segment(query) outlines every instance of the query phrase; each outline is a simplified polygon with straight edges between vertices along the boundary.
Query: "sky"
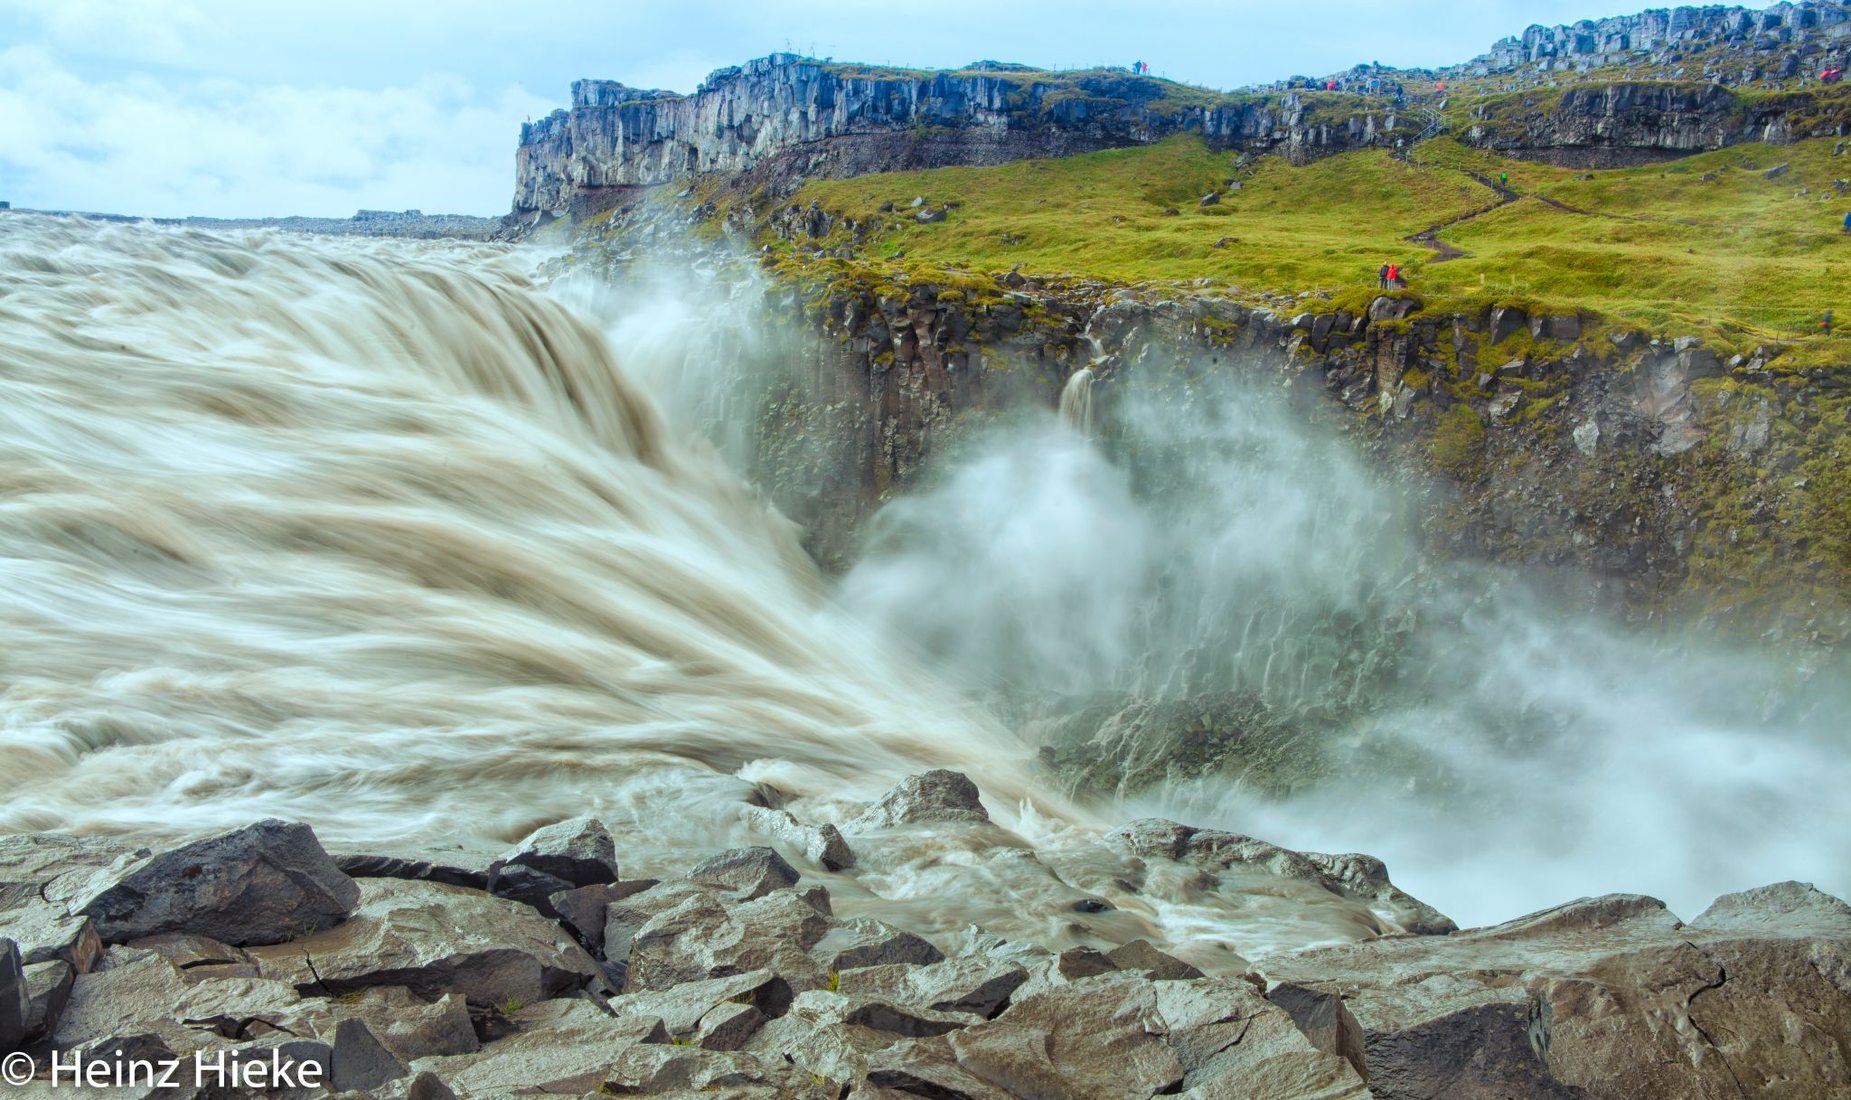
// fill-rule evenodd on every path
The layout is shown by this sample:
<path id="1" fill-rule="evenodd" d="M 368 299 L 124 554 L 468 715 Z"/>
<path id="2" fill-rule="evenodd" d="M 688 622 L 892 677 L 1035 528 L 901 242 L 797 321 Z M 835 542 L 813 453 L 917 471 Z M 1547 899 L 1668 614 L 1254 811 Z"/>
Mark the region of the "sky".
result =
<path id="1" fill-rule="evenodd" d="M 356 209 L 420 209 L 427 213 L 501 214 L 510 206 L 519 124 L 565 105 L 572 80 L 588 76 L 689 93 L 714 69 L 785 49 L 836 59 L 937 68 L 990 59 L 1061 68 L 1148 61 L 1153 74 L 1223 89 L 1296 75 L 1320 75 L 1368 61 L 1411 67 L 1462 62 L 1528 25 L 1623 14 L 1645 5 L 1624 0 L 1323 0 L 1315 7 L 1278 0 L 1014 0 L 940 0 L 929 7 L 843 0 L 555 0 L 547 5 L 438 0 L 0 0 L 0 198 L 19 208 L 82 210 L 155 216 L 351 215 Z"/>

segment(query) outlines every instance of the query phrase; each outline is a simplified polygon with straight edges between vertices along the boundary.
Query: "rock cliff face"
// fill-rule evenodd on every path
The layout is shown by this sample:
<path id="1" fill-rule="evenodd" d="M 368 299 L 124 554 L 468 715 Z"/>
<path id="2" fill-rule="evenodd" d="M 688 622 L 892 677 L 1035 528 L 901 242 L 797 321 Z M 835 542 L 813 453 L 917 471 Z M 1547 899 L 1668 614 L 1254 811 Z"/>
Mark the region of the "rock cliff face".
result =
<path id="1" fill-rule="evenodd" d="M 775 167 L 791 177 L 848 177 L 872 172 L 957 165 L 985 165 L 1149 143 L 1179 132 L 1198 132 L 1214 146 L 1282 152 L 1298 160 L 1323 152 L 1412 137 L 1419 127 L 1382 106 L 1340 117 L 1318 118 L 1296 94 L 1221 97 L 1192 88 L 1200 102 L 1169 99 L 1179 86 L 1122 72 L 1050 73 L 988 62 L 957 72 L 856 69 L 782 53 L 716 72 L 691 96 L 633 89 L 611 81 L 579 81 L 573 85 L 573 106 L 523 127 L 517 162 L 516 212 L 601 210 L 627 190 L 718 172 L 736 176 Z"/>
<path id="2" fill-rule="evenodd" d="M 1666 60 L 1670 52 L 1721 45 L 1747 50 L 1782 51 L 1812 39 L 1837 40 L 1851 32 L 1851 8 L 1844 3 L 1807 1 L 1799 4 L 1782 2 L 1761 10 L 1715 6 L 1649 10 L 1638 14 L 1548 27 L 1533 25 L 1520 34 L 1497 41 L 1489 52 L 1447 72 L 1476 75 L 1505 73 L 1529 67 L 1546 70 Z"/>
<path id="3" fill-rule="evenodd" d="M 1699 342 L 1607 329 L 1574 314 L 1554 315 L 1513 305 L 1470 315 L 1428 315 L 1414 297 L 1384 297 L 1355 312 L 1307 294 L 1256 307 L 1200 292 L 1134 292 L 1094 283 L 1042 284 L 1005 274 L 987 292 L 935 283 L 901 287 L 843 278 L 807 304 L 828 338 L 803 368 L 808 374 L 757 427 L 770 440 L 821 432 L 840 442 L 835 490 L 779 503 L 812 532 L 812 548 L 826 565 L 850 560 L 864 522 L 881 503 L 924 477 L 932 455 L 988 416 L 1036 399 L 1048 403 L 1073 370 L 1094 366 L 1102 417 L 1109 422 L 1116 382 L 1185 363 L 1287 384 L 1312 416 L 1330 416 L 1383 466 L 1431 482 L 1434 549 L 1577 577 L 1575 598 L 1644 616 L 1674 605 L 1720 611 L 1796 598 L 1798 632 L 1831 641 L 1846 628 L 1833 565 L 1807 550 L 1835 520 L 1826 438 L 1846 395 L 1830 371 L 1783 371 L 1778 347 L 1725 359 Z M 815 480 L 774 466 L 758 475 L 767 482 Z M 1793 427 L 1784 450 L 1773 424 Z"/>

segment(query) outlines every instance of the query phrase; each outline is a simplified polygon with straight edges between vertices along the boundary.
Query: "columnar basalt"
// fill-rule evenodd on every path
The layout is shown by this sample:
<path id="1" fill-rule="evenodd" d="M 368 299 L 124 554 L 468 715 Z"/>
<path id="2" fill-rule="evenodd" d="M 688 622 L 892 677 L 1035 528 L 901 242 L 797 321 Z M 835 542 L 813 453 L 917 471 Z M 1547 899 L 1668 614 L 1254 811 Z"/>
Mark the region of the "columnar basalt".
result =
<path id="1" fill-rule="evenodd" d="M 637 90 L 612 81 L 584 80 L 574 83 L 572 107 L 522 127 L 514 210 L 587 212 L 603 208 L 629 190 L 713 173 L 741 175 L 777 161 L 792 176 L 849 177 L 873 172 L 954 165 L 986 165 L 1144 144 L 1181 132 L 1198 132 L 1214 146 L 1280 151 L 1295 158 L 1411 137 L 1418 126 L 1395 116 L 1386 103 L 1364 104 L 1344 116 L 1317 117 L 1297 94 L 1226 96 L 1121 72 L 1053 73 L 987 61 L 956 72 L 855 68 L 781 53 L 713 73 L 693 95 Z"/>

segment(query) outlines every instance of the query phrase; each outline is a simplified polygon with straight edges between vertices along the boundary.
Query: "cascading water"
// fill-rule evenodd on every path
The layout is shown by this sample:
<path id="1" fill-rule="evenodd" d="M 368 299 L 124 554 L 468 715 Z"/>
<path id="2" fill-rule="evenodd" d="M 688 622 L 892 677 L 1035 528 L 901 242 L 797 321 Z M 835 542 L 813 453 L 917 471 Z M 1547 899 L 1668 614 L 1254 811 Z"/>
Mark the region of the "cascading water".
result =
<path id="1" fill-rule="evenodd" d="M 1166 895 L 1123 887 L 1123 858 L 1097 841 L 1105 819 L 1040 788 L 1023 743 L 834 606 L 789 527 L 724 469 L 716 447 L 668 419 L 617 365 L 597 330 L 528 283 L 519 256 L 485 247 L 189 232 L 14 216 L 0 223 L 0 688 L 0 830 L 107 831 L 154 839 L 277 817 L 308 821 L 337 849 L 462 850 L 479 859 L 540 822 L 591 812 L 612 826 L 629 876 L 681 869 L 720 846 L 760 842 L 742 808 L 770 795 L 809 821 L 843 820 L 898 777 L 942 765 L 976 779 L 1000 828 L 975 839 L 928 830 L 861 840 L 854 874 L 805 873 L 828 883 L 840 914 L 878 913 L 923 931 L 958 932 L 972 924 L 1053 944 L 1076 941 L 1076 899 L 1107 896 L 1113 907 L 1087 919 L 1087 938 L 1171 940 L 1202 966 L 1245 966 L 1228 951 L 1356 938 L 1384 927 L 1366 905 L 1307 884 L 1269 879 Z"/>
<path id="2" fill-rule="evenodd" d="M 1058 415 L 1062 422 L 1083 438 L 1091 437 L 1094 430 L 1093 386 L 1095 379 L 1094 373 L 1090 367 L 1081 367 L 1072 374 L 1064 385 L 1058 401 Z"/>
<path id="3" fill-rule="evenodd" d="M 784 521 L 755 502 L 706 450 L 674 442 L 650 401 L 617 369 L 597 332 L 527 286 L 507 254 L 452 246 L 366 246 L 262 235 L 235 238 L 13 218 L 0 238 L 0 461 L 7 794 L 0 827 L 167 831 L 272 814 L 312 819 L 338 839 L 508 835 L 574 801 L 646 819 L 665 803 L 698 805 L 721 777 L 764 758 L 819 789 L 862 791 L 935 762 L 990 760 L 985 787 L 1010 806 L 1030 791 L 1005 738 L 838 619 Z"/>
<path id="4" fill-rule="evenodd" d="M 1649 892 L 1692 914 L 1718 894 L 1792 876 L 1842 894 L 1851 884 L 1851 808 L 1843 734 L 1851 723 L 1851 685 L 1824 656 L 1792 659 L 1564 614 L 1499 570 L 1424 562 L 1407 511 L 1338 439 L 1324 437 L 1276 393 L 1214 373 L 1144 364 L 1120 377 L 1091 444 L 1059 424 L 1001 427 L 930 492 L 894 502 L 879 518 L 869 554 L 843 581 L 842 598 L 861 617 L 912 643 L 949 680 L 993 700 L 1035 739 L 1067 787 L 1119 802 L 1118 817 L 1153 815 L 1225 828 L 1312 850 L 1363 849 L 1386 859 L 1400 884 L 1464 922 L 1487 923 L 1593 892 Z"/>
<path id="5" fill-rule="evenodd" d="M 1507 577 L 1422 564 L 1399 507 L 1345 450 L 1257 391 L 1114 384 L 1109 415 L 1093 416 L 1090 369 L 1069 380 L 1063 416 L 1011 426 L 881 517 L 871 551 L 831 599 L 786 524 L 728 473 L 742 403 L 714 406 L 685 371 L 752 342 L 744 329 L 697 354 L 685 334 L 716 331 L 696 308 L 673 314 L 621 295 L 610 330 L 637 349 L 647 392 L 618 367 L 597 330 L 528 283 L 520 257 L 476 246 L 240 237 L 11 217 L 0 233 L 0 828 L 179 834 L 277 815 L 311 822 L 337 846 L 495 846 L 541 821 L 590 811 L 614 826 L 632 874 L 677 868 L 720 845 L 756 842 L 739 809 L 771 787 L 807 820 L 841 820 L 898 776 L 940 765 L 971 774 L 1007 832 L 983 846 L 926 833 L 871 842 L 855 875 L 826 876 L 839 908 L 948 932 L 972 923 L 1057 944 L 1072 937 L 1076 892 L 1110 898 L 1089 936 L 1166 938 L 1204 966 L 1220 942 L 1247 952 L 1370 935 L 1376 919 L 1356 902 L 1277 880 L 1164 898 L 1127 890 L 1098 830 L 1150 812 L 1293 844 L 1384 855 L 1404 885 L 1466 921 L 1492 920 L 1601 889 L 1654 891 L 1687 913 L 1723 891 L 1793 876 L 1848 888 L 1844 685 L 1827 671 L 1661 644 L 1546 610 Z M 1094 758 L 1075 788 L 1102 799 L 1070 805 L 1031 760 L 1036 739 Z M 1006 699 L 1027 741 L 968 701 Z"/>

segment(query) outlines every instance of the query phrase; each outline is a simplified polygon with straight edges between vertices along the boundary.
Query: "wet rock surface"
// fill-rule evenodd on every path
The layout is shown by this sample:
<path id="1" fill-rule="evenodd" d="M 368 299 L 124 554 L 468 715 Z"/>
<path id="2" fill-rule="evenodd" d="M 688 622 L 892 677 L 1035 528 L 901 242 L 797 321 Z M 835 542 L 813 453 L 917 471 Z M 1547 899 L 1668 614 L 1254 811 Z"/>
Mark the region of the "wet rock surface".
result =
<path id="1" fill-rule="evenodd" d="M 1687 925 L 1649 898 L 1624 894 L 1578 901 L 1497 926 L 1463 931 L 1395 888 L 1371 857 L 1294 852 L 1249 837 L 1152 819 L 1130 823 L 1104 841 L 1123 861 L 1112 901 L 1076 889 L 1095 928 L 1062 948 L 970 932 L 929 938 L 871 916 L 836 916 L 828 890 L 767 847 L 724 850 L 677 879 L 622 881 L 603 826 L 582 819 L 532 836 L 503 861 L 561 881 L 596 878 L 531 904 L 415 874 L 360 879 L 344 920 L 268 945 L 234 929 L 160 932 L 105 946 L 64 904 L 132 880 L 141 897 L 167 897 L 144 869 L 192 867 L 197 844 L 155 853 L 49 836 L 0 838 L 0 881 L 20 885 L 10 920 L 36 937 L 24 950 L 0 935 L 0 1040 L 46 1066 L 51 1055 L 278 1058 L 318 1069 L 326 1088 L 266 1095 L 490 1098 L 532 1094 L 781 1097 L 1378 1097 L 1830 1095 L 1845 1082 L 1851 1026 L 1851 907 L 1798 882 L 1727 895 Z M 1185 882 L 1198 902 L 1227 877 L 1309 904 L 1321 897 L 1359 914 L 1361 942 L 1195 964 L 1200 944 L 1152 942 L 1131 913 Z M 861 833 L 872 875 L 907 828 L 942 829 L 978 847 L 1000 835 L 965 776 L 940 772 L 909 778 L 865 810 L 882 830 Z M 995 865 L 1022 873 L 1060 873 L 1021 851 Z M 308 926 L 324 920 L 323 897 L 303 894 Z M 850 896 L 868 887 L 836 869 Z"/>

